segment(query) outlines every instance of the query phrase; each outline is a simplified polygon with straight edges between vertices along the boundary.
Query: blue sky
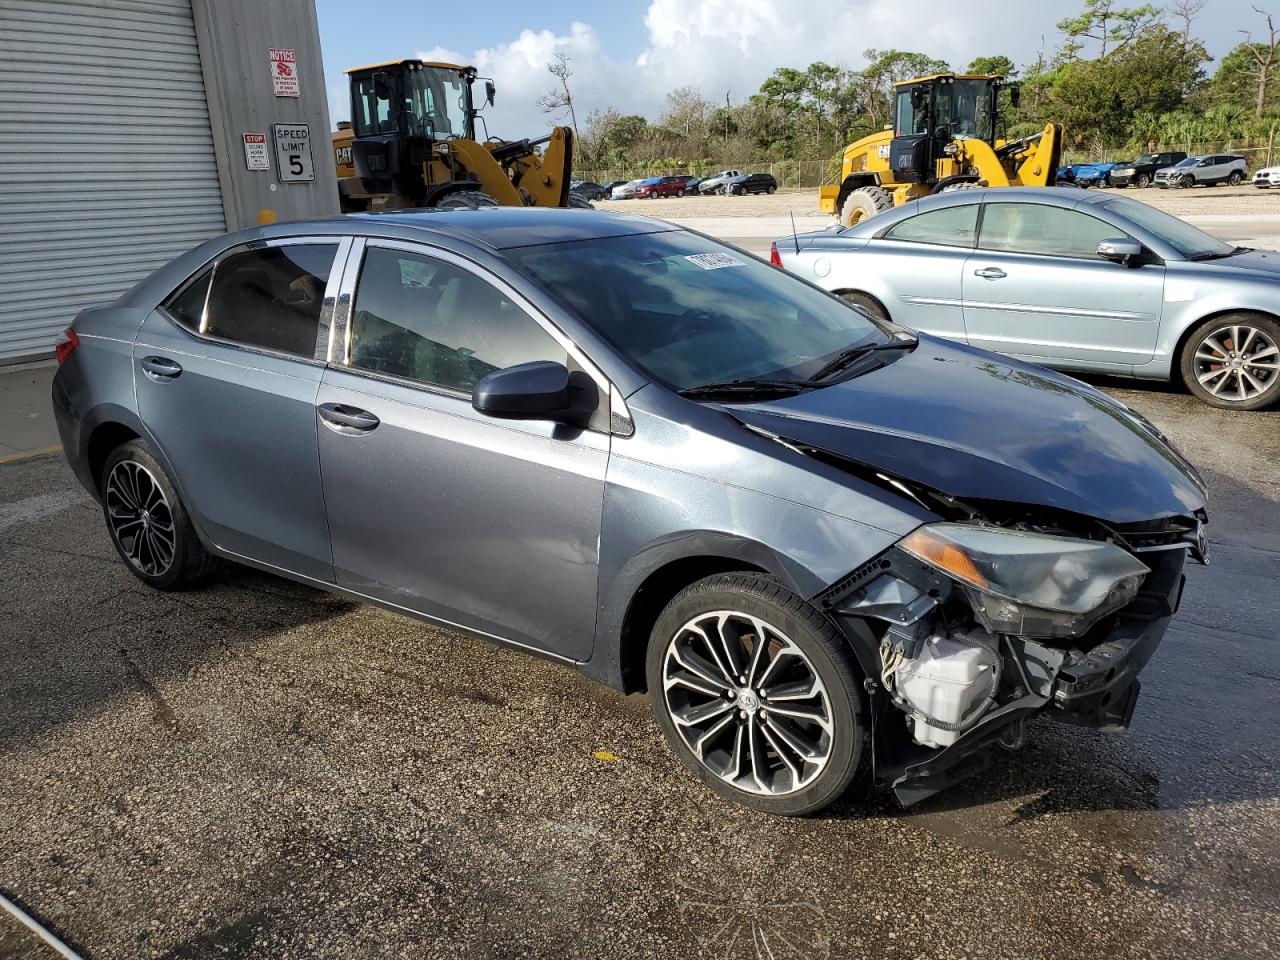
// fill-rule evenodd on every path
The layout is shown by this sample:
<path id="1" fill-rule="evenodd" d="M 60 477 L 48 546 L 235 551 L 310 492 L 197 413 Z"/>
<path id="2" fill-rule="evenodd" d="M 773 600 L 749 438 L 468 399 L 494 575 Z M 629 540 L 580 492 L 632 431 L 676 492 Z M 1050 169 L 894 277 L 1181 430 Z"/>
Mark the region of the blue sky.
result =
<path id="1" fill-rule="evenodd" d="M 802 66 L 818 59 L 860 67 L 865 48 L 918 49 L 962 67 L 977 55 L 1005 53 L 1021 64 L 1033 59 L 1042 42 L 1050 52 L 1060 39 L 1054 24 L 1082 7 L 1080 0 L 1040 0 L 1034 4 L 985 1 L 943 5 L 934 0 L 599 0 L 595 2 L 479 0 L 458 5 L 418 0 L 316 0 L 332 119 L 345 119 L 348 113 L 344 68 L 369 62 L 424 54 L 474 63 L 498 84 L 498 103 L 487 115 L 493 133 L 508 137 L 528 135 L 552 122 L 537 111 L 536 98 L 554 83 L 544 67 L 557 51 L 570 57 L 580 122 L 589 110 L 609 107 L 657 118 L 668 90 L 685 84 L 696 86 L 711 100 L 722 101 L 727 92 L 736 103 L 750 95 L 777 65 Z M 1251 0 L 1208 0 L 1193 30 L 1218 57 L 1242 39 L 1239 29 L 1263 27 Z"/>

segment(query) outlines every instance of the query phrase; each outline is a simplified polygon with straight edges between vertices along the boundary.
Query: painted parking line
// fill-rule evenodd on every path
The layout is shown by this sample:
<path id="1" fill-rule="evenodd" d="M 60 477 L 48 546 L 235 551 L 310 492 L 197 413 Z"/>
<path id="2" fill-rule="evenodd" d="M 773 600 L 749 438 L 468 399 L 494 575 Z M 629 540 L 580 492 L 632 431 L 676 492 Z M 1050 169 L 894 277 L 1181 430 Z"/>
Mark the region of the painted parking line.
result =
<path id="1" fill-rule="evenodd" d="M 7 912 L 27 928 L 58 955 L 66 960 L 80 960 L 82 959 L 41 924 L 5 896 L 0 893 L 0 908 Z"/>
<path id="2" fill-rule="evenodd" d="M 87 494 L 81 490 L 65 490 L 52 493 L 34 496 L 9 504 L 0 505 L 0 532 L 22 524 L 28 523 L 59 512 L 88 499 Z"/>
<path id="3" fill-rule="evenodd" d="M 0 455 L 0 464 L 6 464 L 19 462 L 30 459 L 62 452 L 62 445 L 55 445 L 33 450 L 21 451 L 12 454 Z"/>

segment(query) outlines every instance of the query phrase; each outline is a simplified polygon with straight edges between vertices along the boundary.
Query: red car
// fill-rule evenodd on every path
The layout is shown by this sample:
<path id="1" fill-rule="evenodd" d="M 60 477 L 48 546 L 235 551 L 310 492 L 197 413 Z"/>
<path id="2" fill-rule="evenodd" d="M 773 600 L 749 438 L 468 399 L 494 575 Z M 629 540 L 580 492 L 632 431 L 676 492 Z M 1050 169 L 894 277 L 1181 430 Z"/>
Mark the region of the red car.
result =
<path id="1" fill-rule="evenodd" d="M 689 183 L 696 178 L 689 176 L 672 176 L 661 178 L 655 182 L 640 186 L 635 193 L 636 198 L 683 197 L 689 190 Z"/>

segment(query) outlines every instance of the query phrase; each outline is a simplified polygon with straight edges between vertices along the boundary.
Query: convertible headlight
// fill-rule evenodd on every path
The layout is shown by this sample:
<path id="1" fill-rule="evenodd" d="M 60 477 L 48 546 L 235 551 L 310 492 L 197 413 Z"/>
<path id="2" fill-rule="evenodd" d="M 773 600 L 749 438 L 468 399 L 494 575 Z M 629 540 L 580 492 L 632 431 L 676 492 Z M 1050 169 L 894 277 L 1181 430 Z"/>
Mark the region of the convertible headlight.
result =
<path id="1" fill-rule="evenodd" d="M 1096 621 L 1132 601 L 1148 572 L 1147 566 L 1118 546 L 1109 543 L 957 523 L 938 523 L 921 526 L 898 544 L 903 551 L 965 585 L 977 618 L 991 632 L 1037 637 L 1076 637 L 1086 632 Z"/>

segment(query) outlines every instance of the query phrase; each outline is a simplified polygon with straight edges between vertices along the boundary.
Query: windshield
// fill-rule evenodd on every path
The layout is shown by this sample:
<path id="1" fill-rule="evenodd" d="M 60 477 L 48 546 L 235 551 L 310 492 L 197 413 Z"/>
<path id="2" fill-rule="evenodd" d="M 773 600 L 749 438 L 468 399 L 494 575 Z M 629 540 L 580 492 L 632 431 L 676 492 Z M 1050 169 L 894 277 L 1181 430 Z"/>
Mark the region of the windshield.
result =
<path id="1" fill-rule="evenodd" d="M 1192 167 L 1196 165 L 1201 158 L 1197 157 L 1189 157 L 1175 164 L 1176 167 Z"/>
<path id="2" fill-rule="evenodd" d="M 991 107 L 992 83 L 987 80 L 969 80 L 957 79 L 950 83 L 940 84 L 935 89 L 935 109 L 934 126 L 936 131 L 941 128 L 948 128 L 952 137 L 970 136 L 987 141 L 993 140 L 993 119 Z"/>
<path id="3" fill-rule="evenodd" d="M 1100 207 L 1125 218 L 1167 243 L 1185 257 L 1190 258 L 1227 255 L 1237 249 L 1232 245 L 1225 243 L 1178 218 L 1141 202 L 1127 198 L 1117 198 L 1103 202 Z"/>
<path id="4" fill-rule="evenodd" d="M 856 344 L 886 342 L 891 338 L 861 313 L 840 300 L 780 270 L 712 240 L 680 230 L 520 248 L 507 252 L 512 261 L 548 292 L 562 299 L 575 313 L 656 380 L 675 390 L 740 379 L 810 377 L 844 350 Z"/>
<path id="5" fill-rule="evenodd" d="M 438 140 L 461 138 L 474 139 L 471 133 L 470 95 L 469 86 L 458 71 L 444 68 L 425 67 L 418 69 L 410 69 L 406 74 L 405 88 L 406 108 L 414 134 L 424 136 L 429 135 Z"/>
<path id="6" fill-rule="evenodd" d="M 1131 165 L 1146 164 L 1154 164 L 1158 162 L 1158 155 L 1154 154 L 1140 155 L 1136 160 L 1131 161 Z"/>

